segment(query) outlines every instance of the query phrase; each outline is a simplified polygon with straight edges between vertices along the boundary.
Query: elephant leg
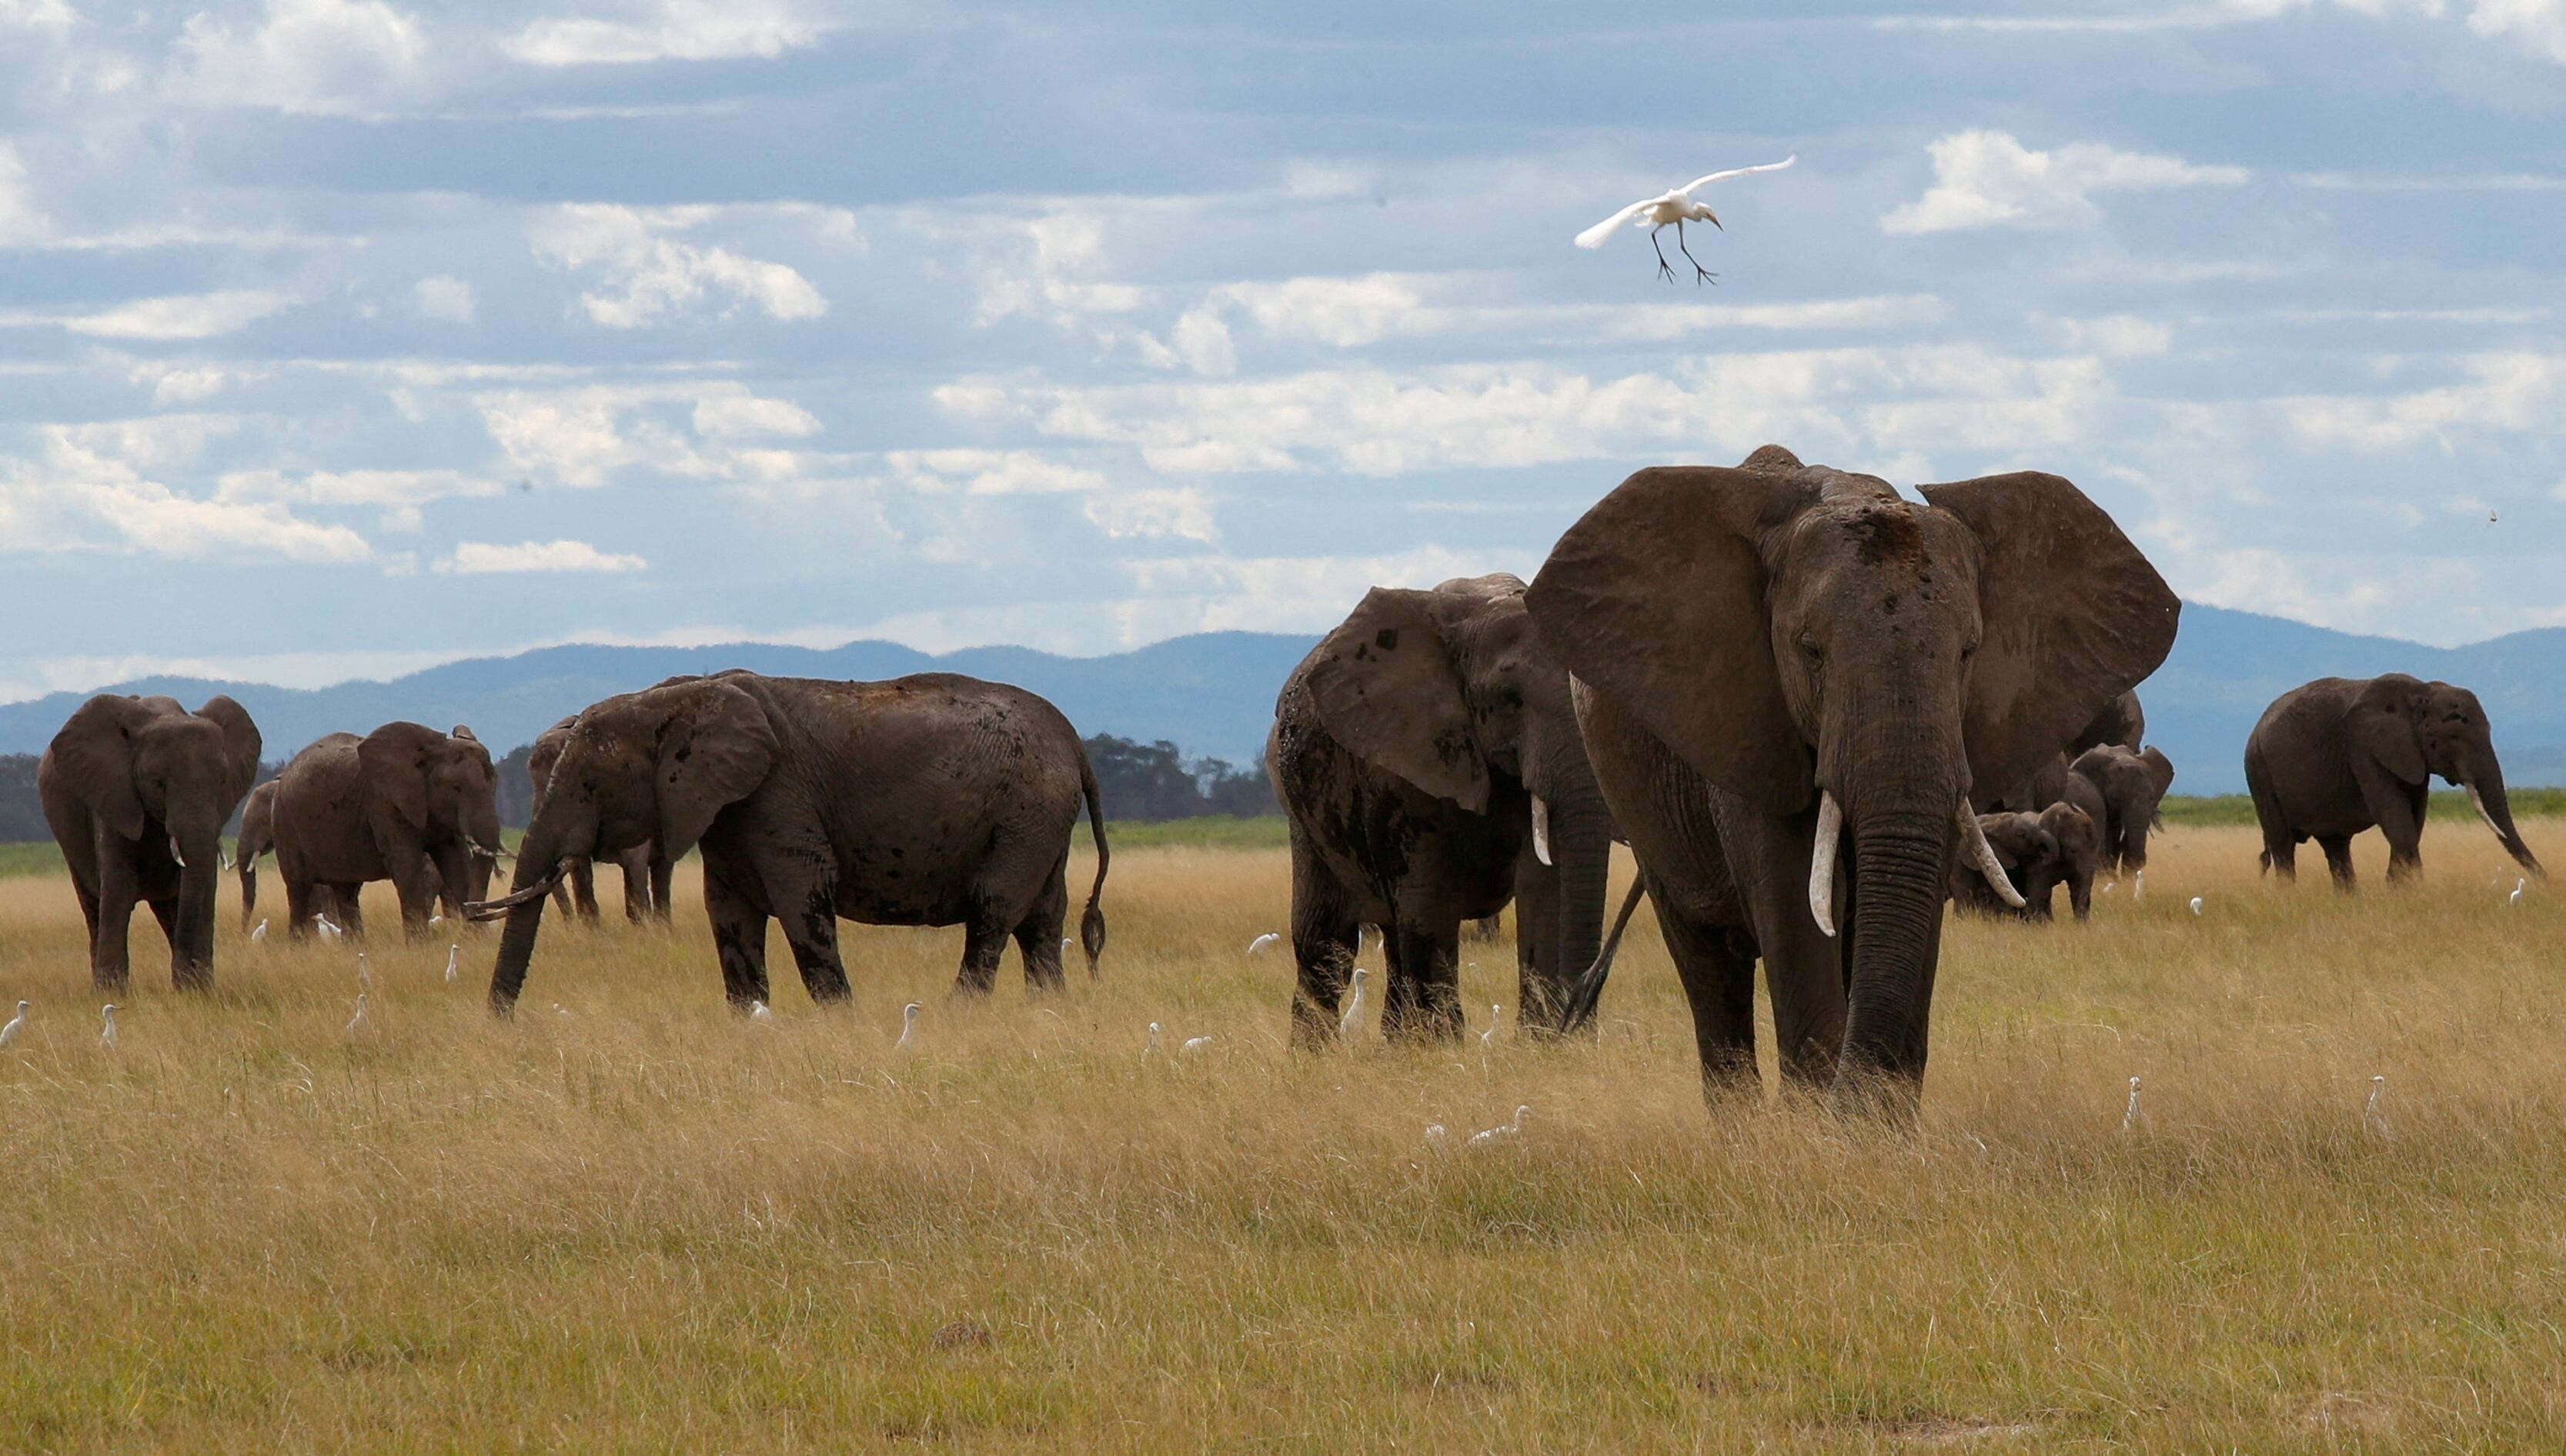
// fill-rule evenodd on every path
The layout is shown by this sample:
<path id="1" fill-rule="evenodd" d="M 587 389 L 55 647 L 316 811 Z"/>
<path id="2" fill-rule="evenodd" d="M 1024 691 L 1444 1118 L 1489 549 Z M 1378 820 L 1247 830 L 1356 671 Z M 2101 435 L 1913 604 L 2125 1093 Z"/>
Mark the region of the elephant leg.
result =
<path id="1" fill-rule="evenodd" d="M 728 1002 L 735 1011 L 744 1011 L 768 998 L 769 988 L 766 960 L 767 915 L 733 885 L 729 871 L 733 867 L 709 853 L 705 856 L 704 899 Z"/>
<path id="2" fill-rule="evenodd" d="M 1297 1050 L 1320 1050 L 1337 1040 L 1342 1001 L 1361 929 L 1358 914 L 1348 895 L 1330 870 L 1305 846 L 1297 830 L 1293 834 L 1291 930 L 1297 973 L 1290 1013 L 1290 1044 Z"/>
<path id="3" fill-rule="evenodd" d="M 1560 883 L 1557 867 L 1542 865 L 1528 847 L 1519 859 L 1515 879 L 1519 1025 L 1528 1030 L 1557 1031 L 1569 988 L 1552 982 L 1545 968 L 1558 964 L 1559 946 Z"/>
<path id="4" fill-rule="evenodd" d="M 2351 852 L 2351 841 L 2349 836 L 2320 836 L 2318 842 L 2328 863 L 2335 887 L 2341 892 L 2350 892 L 2356 888 L 2356 874 Z"/>
<path id="5" fill-rule="evenodd" d="M 2395 817 L 2382 816 L 2380 828 L 2390 847 L 2390 858 L 2386 878 L 2393 884 L 2412 878 L 2421 873 L 2420 843 L 2426 813 L 2425 789 L 2417 788 L 2410 797 L 2399 795 Z"/>
<path id="6" fill-rule="evenodd" d="M 1668 908 L 1669 901 L 1653 889 L 1649 897 L 1692 1014 L 1703 1085 L 1709 1092 L 1754 1086 L 1757 1081 L 1754 1012 L 1754 954 L 1737 955 L 1730 927 L 1699 922 Z"/>
<path id="7" fill-rule="evenodd" d="M 1012 928 L 1004 911 L 991 897 L 976 894 L 966 913 L 964 950 L 957 973 L 956 992 L 985 996 L 993 990 L 997 971 Z"/>
<path id="8" fill-rule="evenodd" d="M 853 995 L 838 948 L 835 870 L 833 862 L 810 854 L 773 855 L 757 863 L 765 902 L 781 926 L 807 992 L 817 1004 L 846 1002 Z"/>
<path id="9" fill-rule="evenodd" d="M 2285 884 L 2295 882 L 2295 862 L 2296 841 L 2286 836 L 2266 838 L 2264 849 L 2264 864 L 2277 880 Z"/>
<path id="10" fill-rule="evenodd" d="M 1394 916 L 1395 924 L 1386 928 L 1385 949 L 1388 967 L 1382 1026 L 1386 1041 L 1418 1043 L 1458 1041 L 1464 1024 L 1457 989 L 1458 919 L 1430 925 L 1404 915 Z"/>
<path id="11" fill-rule="evenodd" d="M 178 928 L 177 922 L 179 903 L 177 895 L 150 898 L 146 901 L 171 948 L 173 957 L 181 956 L 177 932 Z"/>
<path id="12" fill-rule="evenodd" d="M 313 932 L 311 917 L 317 911 L 314 902 L 316 886 L 312 882 L 289 876 L 283 876 L 288 916 L 287 934 L 290 940 L 300 941 L 309 937 Z"/>
<path id="13" fill-rule="evenodd" d="M 1775 819 L 1727 806 L 1718 811 L 1718 832 L 1750 927 L 1746 939 L 1761 957 L 1774 1017 L 1779 1062 L 1785 1079 L 1817 1090 L 1832 1086 L 1849 1021 L 1850 937 L 1829 937 L 1816 925 L 1807 900 L 1807 870 L 1815 842 L 1815 810 L 1789 819 Z M 1839 876 L 1838 891 L 1847 898 L 1837 912 L 1839 926 L 1852 925 L 1851 874 Z"/>
<path id="14" fill-rule="evenodd" d="M 2072 872 L 2069 878 L 2071 905 L 2075 918 L 2081 922 L 2090 920 L 2092 898 L 2092 875 L 2090 871 Z"/>
<path id="15" fill-rule="evenodd" d="M 352 942 L 362 942 L 366 936 L 363 903 L 363 883 L 348 883 L 342 882 L 325 887 L 338 902 L 340 925 Z"/>
<path id="16" fill-rule="evenodd" d="M 96 926 L 92 939 L 92 964 L 94 984 L 99 990 L 122 994 L 129 981 L 129 922 L 136 897 L 135 869 L 121 844 L 101 844 L 98 854 L 99 882 Z"/>
<path id="17" fill-rule="evenodd" d="M 573 860 L 568 876 L 573 891 L 576 911 L 583 922 L 593 926 L 599 924 L 601 917 L 595 891 L 595 868 L 593 858 L 580 857 Z"/>
<path id="18" fill-rule="evenodd" d="M 658 924 L 664 927 L 671 922 L 671 902 L 670 893 L 673 865 L 654 851 L 648 865 L 648 880 L 652 914 Z"/>
<path id="19" fill-rule="evenodd" d="M 1066 983 L 1061 961 L 1063 930 L 1067 919 L 1068 895 L 1066 886 L 1067 852 L 1065 849 L 1045 879 L 1040 895 L 1013 931 L 1029 989 L 1065 992 Z"/>

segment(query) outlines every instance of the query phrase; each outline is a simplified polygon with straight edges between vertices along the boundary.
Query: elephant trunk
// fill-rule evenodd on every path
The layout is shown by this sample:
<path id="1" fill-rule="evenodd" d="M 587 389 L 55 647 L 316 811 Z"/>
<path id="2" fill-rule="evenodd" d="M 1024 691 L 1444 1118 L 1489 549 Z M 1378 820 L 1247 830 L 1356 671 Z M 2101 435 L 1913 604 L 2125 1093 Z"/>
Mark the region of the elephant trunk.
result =
<path id="1" fill-rule="evenodd" d="M 219 822 L 177 824 L 171 827 L 171 849 L 180 864 L 180 894 L 172 953 L 173 981 L 179 989 L 211 989 L 216 892 L 220 861 Z"/>
<path id="2" fill-rule="evenodd" d="M 511 894 L 478 908 L 477 918 L 485 917 L 490 910 L 505 905 L 506 920 L 488 995 L 492 1012 L 503 1017 L 511 1014 L 527 975 L 549 891 L 560 878 L 563 870 L 562 838 L 556 826 L 539 819 L 519 849 Z"/>
<path id="3" fill-rule="evenodd" d="M 236 862 L 242 902 L 242 927 L 245 932 L 251 929 L 254 922 L 258 881 L 255 853 L 242 852 Z"/>
<path id="4" fill-rule="evenodd" d="M 1858 795 L 1848 807 L 1846 843 L 1849 864 L 1845 913 L 1851 934 L 1847 1027 L 1838 1083 L 1839 1092 L 1867 1094 L 1883 1091 L 1912 1103 L 1925 1062 L 1928 1012 L 1942 919 L 1942 905 L 1955 844 L 1953 795 L 1936 804 L 1880 803 Z"/>
<path id="5" fill-rule="evenodd" d="M 2531 872 L 2545 878 L 2544 869 L 2520 836 L 2510 812 L 2501 768 L 2489 746 L 2471 756 L 2467 774 L 2461 781 L 2472 807 L 2514 859 Z"/>
<path id="6" fill-rule="evenodd" d="M 1597 958 L 1602 943 L 1612 846 L 1612 818 L 1599 790 L 1589 781 L 1550 805 L 1549 833 L 1557 877 L 1556 911 L 1558 922 L 1552 937 L 1554 963 L 1537 968 L 1543 980 L 1538 998 L 1528 994 L 1523 999 L 1525 1025 L 1563 1031 L 1570 993 Z"/>

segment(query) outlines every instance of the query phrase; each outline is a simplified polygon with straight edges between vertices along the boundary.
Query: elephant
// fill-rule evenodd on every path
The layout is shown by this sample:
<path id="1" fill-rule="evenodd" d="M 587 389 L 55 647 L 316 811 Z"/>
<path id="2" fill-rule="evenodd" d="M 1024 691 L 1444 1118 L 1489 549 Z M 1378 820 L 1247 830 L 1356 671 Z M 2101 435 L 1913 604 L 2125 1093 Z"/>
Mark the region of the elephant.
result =
<path id="1" fill-rule="evenodd" d="M 406 721 L 385 724 L 363 738 L 350 733 L 329 734 L 297 754 L 278 779 L 272 821 L 279 870 L 286 886 L 291 935 L 310 935 L 314 916 L 338 905 L 345 931 L 363 936 L 362 885 L 389 878 L 397 891 L 405 940 L 423 936 L 441 898 L 455 910 L 484 896 L 501 836 L 496 807 L 496 772 L 487 750 L 465 726 L 446 733 Z"/>
<path id="2" fill-rule="evenodd" d="M 612 857 L 648 844 L 668 862 L 701 846 L 706 909 L 728 1004 L 745 1013 L 766 1002 L 768 920 L 779 920 L 807 991 L 817 1003 L 846 1002 L 852 993 L 837 945 L 837 918 L 896 925 L 964 925 L 966 933 L 956 993 L 986 994 L 1012 935 L 1034 989 L 1060 990 L 1069 843 L 1084 805 L 1099 859 L 1079 934 L 1092 979 L 1107 938 L 1101 898 L 1111 858 L 1096 776 L 1074 728 L 1052 703 L 1022 688 L 939 672 L 872 682 L 821 681 L 736 671 L 669 680 L 587 707 L 574 724 L 520 847 L 511 893 L 472 908 L 475 918 L 506 918 L 488 997 L 494 1013 L 509 1015 L 522 992 L 548 896 L 578 858 Z"/>
<path id="3" fill-rule="evenodd" d="M 2139 753 L 2117 743 L 2088 748 L 2071 764 L 2069 795 L 2091 816 L 2102 831 L 2102 861 L 2115 874 L 2134 874 L 2137 891 L 2143 893 L 2149 830 L 2158 823 L 2161 801 L 2175 779 L 2175 769 L 2165 754 L 2152 746 Z"/>
<path id="4" fill-rule="evenodd" d="M 2109 703 L 2065 744 L 2064 752 L 2072 758 L 2097 745 L 2118 745 L 2135 752 L 2142 748 L 2145 738 L 2145 713 L 2138 695 L 2134 690 L 2122 694 Z"/>
<path id="5" fill-rule="evenodd" d="M 37 769 L 43 813 L 62 849 L 87 923 L 94 985 L 120 994 L 129 982 L 128 927 L 135 900 L 147 902 L 169 943 L 173 984 L 181 990 L 211 988 L 216 887 L 220 861 L 220 833 L 257 777 L 261 738 L 249 714 L 229 696 L 216 695 L 191 714 L 171 698 L 101 694 L 81 705 L 52 740 Z"/>
<path id="6" fill-rule="evenodd" d="M 257 859 L 274 849 L 272 820 L 277 781 L 272 779 L 255 787 L 247 797 L 241 811 L 241 827 L 235 847 L 235 862 L 242 898 L 242 924 L 245 932 L 253 926 L 257 894 Z"/>
<path id="7" fill-rule="evenodd" d="M 1448 581 L 1429 591 L 1376 588 L 1295 667 L 1278 695 L 1266 764 L 1289 825 L 1293 886 L 1292 932 L 1298 975 L 1291 1006 L 1292 1044 L 1307 1049 L 1332 1042 L 1359 923 L 1382 925 L 1387 973 L 1382 1028 L 1391 1040 L 1455 1040 L 1462 1031 L 1457 952 L 1460 927 L 1516 903 L 1520 1022 L 1533 1031 L 1558 1031 L 1569 985 L 1597 959 L 1615 829 L 1579 738 L 1565 671 L 1532 630 L 1521 580 L 1503 574 Z"/>
<path id="8" fill-rule="evenodd" d="M 2043 920 L 2051 918 L 2055 887 L 2067 883 L 2073 912 L 2079 921 L 2090 918 L 2093 878 L 2102 856 L 2102 836 L 2092 817 L 2071 803 L 2058 802 L 2040 813 L 2010 812 L 1978 816 L 1980 831 L 2009 879 L 2026 903 L 2018 911 L 2000 899 L 1982 874 L 1967 864 L 1954 865 L 1949 878 L 1954 902 L 1969 910 Z"/>
<path id="9" fill-rule="evenodd" d="M 623 875 L 626 914 L 633 924 L 653 921 L 666 925 L 670 916 L 669 894 L 672 865 L 655 854 L 654 847 L 646 842 L 615 856 Z M 566 875 L 554 892 L 556 902 L 564 915 L 575 913 L 585 922 L 594 926 L 601 918 L 596 897 L 594 861 L 584 856 L 572 859 Z M 535 739 L 526 762 L 536 805 L 540 806 L 554 767 L 569 739 L 577 713 L 556 723 Z"/>
<path id="10" fill-rule="evenodd" d="M 2375 825 L 2391 847 L 2388 877 L 2393 884 L 2421 871 L 2419 845 L 2429 806 L 2428 782 L 2435 774 L 2459 787 L 2513 859 L 2544 879 L 2544 870 L 2515 828 L 2485 711 L 2471 690 L 2401 673 L 2365 679 L 2320 678 L 2284 693 L 2267 708 L 2248 737 L 2244 758 L 2246 778 L 2264 841 L 2261 864 L 2284 880 L 2294 879 L 2296 844 L 2314 838 L 2323 849 L 2338 890 L 2356 887 L 2349 840 Z"/>
<path id="11" fill-rule="evenodd" d="M 1763 446 L 1738 467 L 1659 467 L 1636 472 L 1567 530 L 1526 594 L 1533 622 L 1573 675 L 1584 742 L 1616 821 L 1629 836 L 1689 1002 L 1706 1091 L 1754 1083 L 1753 970 L 1763 959 L 1784 1075 L 1847 1108 L 1913 1109 L 1921 1093 L 1948 868 L 1956 848 L 2009 904 L 2017 901 L 1968 804 L 1971 785 L 2020 783 L 2102 707 L 2146 677 L 2173 646 L 2181 602 L 2104 511 L 2063 478 L 2031 471 L 1922 487 L 1924 504 L 1907 501 L 1880 479 L 1805 465 L 1781 446 Z"/>
<path id="12" fill-rule="evenodd" d="M 2146 716 L 2136 691 L 2118 696 L 2066 742 L 2062 751 L 2038 767 L 2030 778 L 1991 797 L 1975 800 L 1984 812 L 2037 812 L 2068 797 L 2067 777 L 2073 760 L 2096 745 L 2117 744 L 2135 752 L 2143 746 Z"/>

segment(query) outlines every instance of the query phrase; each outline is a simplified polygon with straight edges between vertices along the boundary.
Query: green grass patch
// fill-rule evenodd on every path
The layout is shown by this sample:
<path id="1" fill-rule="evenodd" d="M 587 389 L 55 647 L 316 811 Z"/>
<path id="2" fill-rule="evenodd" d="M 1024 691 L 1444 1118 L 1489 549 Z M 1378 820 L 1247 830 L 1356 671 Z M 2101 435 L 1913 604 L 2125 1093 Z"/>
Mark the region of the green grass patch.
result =
<path id="1" fill-rule="evenodd" d="M 2169 796 L 2161 804 L 2161 819 L 2170 826 L 2201 828 L 2255 826 L 2257 822 L 2250 797 L 2238 794 L 2218 796 Z M 2516 819 L 2566 817 L 2566 788 L 2516 788 L 2508 791 L 2509 805 Z M 2462 791 L 2441 791 L 2432 794 L 2428 822 L 2447 817 L 2464 822 L 2475 818 Z"/>
<path id="2" fill-rule="evenodd" d="M 1165 847 L 1203 849 L 1266 849 L 1284 848 L 1288 843 L 1287 821 L 1279 815 L 1253 817 L 1215 816 L 1152 823 L 1108 821 L 1108 843 L 1116 849 Z M 1077 838 L 1086 839 L 1083 830 Z"/>

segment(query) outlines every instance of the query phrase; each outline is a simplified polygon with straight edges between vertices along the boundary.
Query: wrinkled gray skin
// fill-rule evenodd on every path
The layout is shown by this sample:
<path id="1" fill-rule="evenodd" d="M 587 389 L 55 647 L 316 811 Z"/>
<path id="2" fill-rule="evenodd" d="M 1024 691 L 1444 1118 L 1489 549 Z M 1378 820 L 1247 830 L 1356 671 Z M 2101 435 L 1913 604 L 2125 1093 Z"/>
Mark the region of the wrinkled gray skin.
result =
<path id="1" fill-rule="evenodd" d="M 275 781 L 271 780 L 251 790 L 242 808 L 242 825 L 235 849 L 235 863 L 242 897 L 242 924 L 245 932 L 253 926 L 257 894 L 257 862 L 260 856 L 273 850 L 272 813 L 275 795 Z"/>
<path id="2" fill-rule="evenodd" d="M 477 917 L 507 916 L 489 995 L 493 1011 L 507 1015 L 521 994 L 550 892 L 576 858 L 612 857 L 649 844 L 670 862 L 701 846 L 706 909 L 728 1002 L 742 1013 L 769 997 L 766 950 L 770 922 L 779 922 L 809 995 L 824 1004 L 852 994 L 836 941 L 839 917 L 877 924 L 965 926 L 966 938 L 956 992 L 989 992 L 1008 938 L 1016 940 L 1031 987 L 1059 990 L 1070 841 L 1082 804 L 1091 818 L 1099 862 L 1080 928 L 1091 977 L 1106 940 L 1100 898 L 1110 856 L 1095 777 L 1074 729 L 1050 702 L 1020 688 L 944 673 L 874 682 L 824 681 L 735 672 L 671 680 L 590 706 L 575 721 L 518 852 L 513 892 L 474 909 Z"/>
<path id="3" fill-rule="evenodd" d="M 1661 467 L 1632 476 L 1564 535 L 1528 594 L 1539 631 L 1576 677 L 1585 743 L 1617 823 L 1628 834 L 1691 1004 L 1703 1077 L 1712 1089 L 1754 1081 L 1753 964 L 1763 958 L 1785 1076 L 1829 1088 L 1840 1104 L 1913 1108 L 1924 1071 L 1944 896 L 1971 784 L 2020 782 L 2100 708 L 2152 672 L 2173 643 L 2180 602 L 2106 515 L 2065 480 L 2031 472 L 1922 488 L 1929 504 L 1908 503 L 1878 479 L 1811 467 L 1769 445 L 1737 469 Z M 1840 839 L 1816 855 L 1822 798 L 1841 808 Z M 1815 920 L 1812 889 L 1825 865 L 1833 938 Z"/>
<path id="4" fill-rule="evenodd" d="M 655 845 L 646 843 L 614 856 L 623 876 L 625 910 L 630 922 L 668 924 L 671 863 L 655 854 Z M 570 859 L 564 878 L 554 891 L 555 904 L 565 915 L 575 913 L 585 922 L 594 926 L 601 918 L 595 891 L 595 861 L 581 856 Z M 574 714 L 553 725 L 536 739 L 530 751 L 527 765 L 536 806 L 540 807 L 553 771 L 579 715 Z"/>
<path id="5" fill-rule="evenodd" d="M 147 902 L 169 942 L 173 983 L 180 989 L 208 989 L 212 982 L 215 891 L 220 861 L 220 833 L 257 776 L 260 735 L 246 712 L 228 696 L 216 696 L 192 714 L 171 698 L 100 695 L 83 704 L 54 738 L 38 767 L 38 785 L 44 812 L 64 854 L 88 926 L 94 984 L 103 991 L 122 992 L 129 982 L 128 925 L 135 901 Z"/>
<path id="6" fill-rule="evenodd" d="M 440 897 L 458 914 L 462 903 L 485 892 L 501 836 L 496 807 L 496 773 L 488 752 L 465 727 L 446 734 L 416 723 L 394 721 L 362 738 L 346 733 L 327 735 L 298 754 L 276 781 L 272 826 L 280 875 L 286 884 L 290 933 L 299 939 L 314 933 L 313 916 L 328 910 L 347 933 L 363 936 L 362 885 L 388 878 L 395 885 L 406 939 L 423 937 Z"/>
<path id="7" fill-rule="evenodd" d="M 1292 1041 L 1303 1048 L 1333 1042 L 1360 923 L 1385 927 L 1384 1034 L 1398 1040 L 1457 1039 L 1464 1023 L 1457 992 L 1459 928 L 1516 903 L 1520 1020 L 1533 1031 L 1559 1029 L 1568 987 L 1594 963 L 1601 940 L 1613 827 L 1577 731 L 1564 668 L 1543 650 L 1523 607 L 1523 583 L 1504 574 L 1446 582 L 1431 591 L 1376 589 L 1296 668 L 1279 695 L 1267 752 L 1268 771 L 1291 826 L 1294 939 L 1299 972 L 1292 1004 Z M 1536 796 L 1546 807 L 1550 864 L 1540 862 L 1531 830 Z"/>
<path id="8" fill-rule="evenodd" d="M 2349 840 L 2369 828 L 2379 827 L 2390 846 L 2389 879 L 2394 882 L 2420 872 L 2420 837 L 2428 811 L 2429 781 L 2434 774 L 2470 793 L 2484 821 L 2511 856 L 2527 870 L 2544 877 L 2544 870 L 2515 828 L 2484 710 L 2472 692 L 2446 683 L 2393 673 L 2372 679 L 2323 678 L 2287 692 L 2267 708 L 2248 739 L 2243 764 L 2265 843 L 2263 866 L 2294 879 L 2296 844 L 2314 838 L 2324 851 L 2337 889 L 2349 891 L 2356 885 Z"/>
<path id="9" fill-rule="evenodd" d="M 2080 921 L 2090 917 L 2093 878 L 2101 858 L 2101 836 L 2091 817 L 2070 803 L 2060 802 L 2037 814 L 2013 812 L 1979 816 L 1980 829 L 2025 904 L 2017 910 L 1997 897 L 1982 875 L 1965 863 L 1955 864 L 1950 873 L 1951 894 L 1957 906 L 1970 911 L 2039 920 L 2052 918 L 2054 891 L 2062 882 L 2069 887 L 2072 911 Z"/>
<path id="10" fill-rule="evenodd" d="M 2070 777 L 2091 787 L 2091 794 L 2071 788 L 2072 800 L 2091 814 L 2099 804 L 2103 864 L 2117 874 L 2134 874 L 2146 868 L 2148 833 L 2158 822 L 2161 801 L 2175 779 L 2175 769 L 2163 752 L 2152 747 L 2138 753 L 2116 743 L 2089 748 L 2071 764 Z"/>

